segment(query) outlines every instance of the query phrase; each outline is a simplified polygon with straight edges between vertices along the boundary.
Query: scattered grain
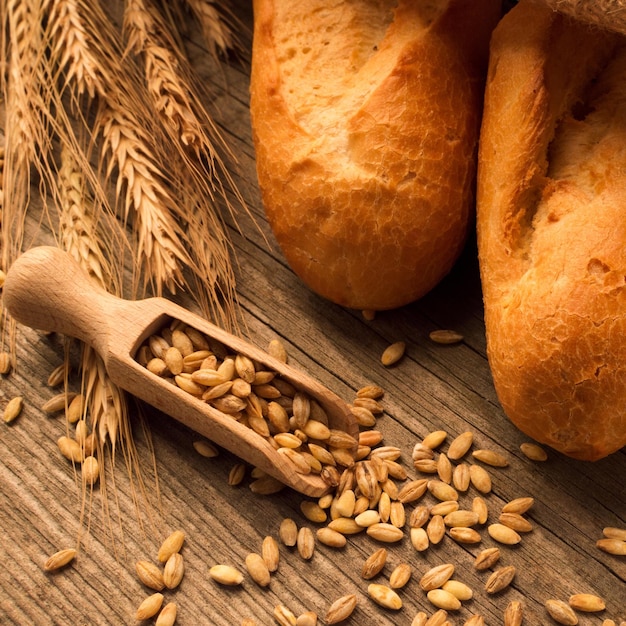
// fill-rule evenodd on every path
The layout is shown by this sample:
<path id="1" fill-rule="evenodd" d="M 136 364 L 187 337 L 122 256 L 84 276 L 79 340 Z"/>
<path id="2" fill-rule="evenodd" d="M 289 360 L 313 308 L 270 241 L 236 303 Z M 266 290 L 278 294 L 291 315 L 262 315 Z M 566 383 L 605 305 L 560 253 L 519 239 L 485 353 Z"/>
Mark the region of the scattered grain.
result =
<path id="1" fill-rule="evenodd" d="M 444 329 L 440 329 L 429 332 L 429 337 L 433 342 L 446 345 L 455 344 L 463 341 L 464 336 L 456 331 L 452 330 Z"/>
<path id="2" fill-rule="evenodd" d="M 48 572 L 53 572 L 65 567 L 71 563 L 77 557 L 77 550 L 72 548 L 63 549 L 55 553 L 47 559 L 44 565 L 44 570 Z"/>
<path id="3" fill-rule="evenodd" d="M 521 602 L 516 600 L 511 600 L 508 604 L 504 612 L 504 626 L 521 626 L 523 619 L 523 606 Z"/>
<path id="4" fill-rule="evenodd" d="M 137 575 L 142 583 L 148 587 L 156 591 L 161 591 L 165 586 L 162 571 L 154 564 L 148 561 L 143 560 L 137 562 L 135 567 Z"/>
<path id="5" fill-rule="evenodd" d="M 249 553 L 245 559 L 245 565 L 248 572 L 252 579 L 261 587 L 266 587 L 270 584 L 271 578 L 270 572 L 265 561 L 261 555 L 256 553 Z"/>
<path id="6" fill-rule="evenodd" d="M 136 612 L 135 619 L 139 621 L 147 620 L 155 616 L 160 611 L 164 598 L 163 594 L 157 592 L 145 598 L 139 606 Z"/>
<path id="7" fill-rule="evenodd" d="M 388 553 L 385 548 L 380 548 L 370 555 L 365 561 L 361 570 L 361 577 L 366 580 L 370 580 L 380 573 L 386 564 Z"/>
<path id="8" fill-rule="evenodd" d="M 572 608 L 564 601 L 556 599 L 550 599 L 545 602 L 545 607 L 550 616 L 558 623 L 568 626 L 575 626 L 578 622 L 578 618 Z"/>
<path id="9" fill-rule="evenodd" d="M 213 566 L 209 570 L 209 574 L 211 578 L 222 585 L 233 586 L 241 584 L 244 577 L 242 573 L 234 567 L 227 565 L 218 564 Z"/>
<path id="10" fill-rule="evenodd" d="M 511 565 L 502 567 L 494 571 L 489 577 L 485 585 L 486 592 L 490 594 L 495 594 L 501 592 L 511 584 L 516 574 L 516 567 Z"/>
<path id="11" fill-rule="evenodd" d="M 525 456 L 529 459 L 533 461 L 539 462 L 543 462 L 548 459 L 548 455 L 544 448 L 537 444 L 529 442 L 525 442 L 520 445 L 520 449 Z"/>
<path id="12" fill-rule="evenodd" d="M 500 523 L 489 524 L 487 529 L 491 538 L 500 543 L 508 545 L 513 545 L 518 544 L 521 540 L 520 535 L 513 529 Z"/>
<path id="13" fill-rule="evenodd" d="M 443 589 L 438 588 L 428 591 L 427 596 L 428 600 L 436 607 L 448 611 L 455 611 L 461 609 L 461 601 L 451 593 Z"/>
<path id="14" fill-rule="evenodd" d="M 23 398 L 20 396 L 15 396 L 8 402 L 4 410 L 3 415 L 3 419 L 6 424 L 10 423 L 14 421 L 20 414 L 23 408 Z"/>
<path id="15" fill-rule="evenodd" d="M 604 610 L 606 607 L 605 601 L 600 597 L 596 595 L 588 593 L 580 593 L 569 596 L 569 605 L 574 609 L 578 611 L 589 612 L 596 612 Z"/>
<path id="16" fill-rule="evenodd" d="M 348 594 L 339 598 L 332 603 L 328 609 L 325 618 L 325 624 L 335 624 L 346 620 L 351 616 L 355 609 L 357 604 L 357 596 L 354 594 Z"/>
<path id="17" fill-rule="evenodd" d="M 159 562 L 166 563 L 172 554 L 179 552 L 181 550 L 185 540 L 185 536 L 184 532 L 180 530 L 177 530 L 173 532 L 164 540 L 159 548 L 157 556 Z"/>
<path id="18" fill-rule="evenodd" d="M 450 563 L 444 563 L 429 569 L 421 578 L 419 582 L 420 588 L 425 591 L 433 590 L 440 587 L 451 578 L 455 570 L 455 566 Z"/>
<path id="19" fill-rule="evenodd" d="M 399 595 L 389 587 L 381 584 L 372 583 L 368 585 L 368 596 L 376 603 L 385 608 L 393 610 L 398 610 L 402 608 L 402 601 Z"/>
<path id="20" fill-rule="evenodd" d="M 177 606 L 175 602 L 170 602 L 164 606 L 159 614 L 155 623 L 155 626 L 173 626 L 176 620 L 177 614 Z"/>
<path id="21" fill-rule="evenodd" d="M 398 341 L 388 346 L 383 352 L 381 356 L 381 362 L 384 366 L 388 367 L 393 365 L 397 363 L 404 355 L 406 350 L 406 344 L 402 341 Z"/>

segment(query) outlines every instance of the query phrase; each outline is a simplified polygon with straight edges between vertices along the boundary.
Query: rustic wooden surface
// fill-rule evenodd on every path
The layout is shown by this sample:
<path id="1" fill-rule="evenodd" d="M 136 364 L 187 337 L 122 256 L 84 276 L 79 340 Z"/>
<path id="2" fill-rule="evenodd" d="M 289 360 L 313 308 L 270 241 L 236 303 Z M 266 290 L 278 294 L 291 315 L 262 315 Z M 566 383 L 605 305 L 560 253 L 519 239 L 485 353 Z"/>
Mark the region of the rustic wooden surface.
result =
<path id="1" fill-rule="evenodd" d="M 223 588 L 209 578 L 208 569 L 218 562 L 243 568 L 247 553 L 259 550 L 265 535 L 277 536 L 279 523 L 285 516 L 316 529 L 299 511 L 303 497 L 289 489 L 271 496 L 257 496 L 249 490 L 249 478 L 238 488 L 227 485 L 228 472 L 238 459 L 226 452 L 208 460 L 194 452 L 194 434 L 173 420 L 143 407 L 131 407 L 141 475 L 128 471 L 120 450 L 105 498 L 100 488 L 85 503 L 72 466 L 60 456 L 55 441 L 66 431 L 62 419 L 47 417 L 39 407 L 56 392 L 45 384 L 50 371 L 63 361 L 63 338 L 20 328 L 18 342 L 19 369 L 0 381 L 0 404 L 17 394 L 25 397 L 24 413 L 0 435 L 0 624 L 132 624 L 138 604 L 150 593 L 137 579 L 133 565 L 140 559 L 155 560 L 160 541 L 174 529 L 184 530 L 186 574 L 180 587 L 164 594 L 179 606 L 178 625 L 237 625 L 248 616 L 259 624 L 272 625 L 274 607 L 282 603 L 297 614 L 310 609 L 323 616 L 330 603 L 343 594 L 357 593 L 359 604 L 349 623 L 363 626 L 383 624 L 409 625 L 418 611 L 434 612 L 417 581 L 430 566 L 449 561 L 457 566 L 456 577 L 474 588 L 474 598 L 449 617 L 451 624 L 461 625 L 473 614 L 482 614 L 489 625 L 502 624 L 503 609 L 513 599 L 524 602 L 526 624 L 553 624 L 543 606 L 548 597 L 567 600 L 570 594 L 588 592 L 604 597 L 607 607 L 601 614 L 579 614 L 580 624 L 601 624 L 603 619 L 626 620 L 626 557 L 609 556 L 595 548 L 605 526 L 626 527 L 626 451 L 593 464 L 577 462 L 550 451 L 547 463 L 532 463 L 518 449 L 527 438 L 508 422 L 498 404 L 487 365 L 477 265 L 472 241 L 451 275 L 424 300 L 366 321 L 359 312 L 342 309 L 314 295 L 290 272 L 265 223 L 256 182 L 248 110 L 248 65 L 243 61 L 212 67 L 199 40 L 192 47 L 196 64 L 216 98 L 210 105 L 239 158 L 238 182 L 259 225 L 242 213 L 231 233 L 238 265 L 238 293 L 251 340 L 262 348 L 274 337 L 284 342 L 292 362 L 350 402 L 359 387 L 373 382 L 385 388 L 385 412 L 378 424 L 387 444 L 399 446 L 410 476 L 418 476 L 411 463 L 412 446 L 431 430 L 445 429 L 450 438 L 469 429 L 475 436 L 475 448 L 489 448 L 505 454 L 511 463 L 504 469 L 491 469 L 494 490 L 487 497 L 492 523 L 504 503 L 521 495 L 536 498 L 528 517 L 535 528 L 514 548 L 503 547 L 500 565 L 515 565 L 518 573 L 510 589 L 491 597 L 483 590 L 487 575 L 473 570 L 473 557 L 483 548 L 495 545 L 483 528 L 481 545 L 457 545 L 450 537 L 422 554 L 415 551 L 407 538 L 390 546 L 387 567 L 373 582 L 385 582 L 394 566 L 404 561 L 413 566 L 413 578 L 400 593 L 404 606 L 398 613 L 380 608 L 367 598 L 367 582 L 359 576 L 364 560 L 381 545 L 363 534 L 351 537 L 343 550 L 318 545 L 311 561 L 304 561 L 295 550 L 281 547 L 281 563 L 268 588 L 261 589 L 248 577 L 239 588 Z M 45 574 L 42 563 L 55 551 L 81 542 L 77 562 L 59 573 Z M 401 340 L 407 343 L 406 357 L 392 369 L 381 366 L 380 355 L 390 343 Z M 430 330 L 452 328 L 466 337 L 459 345 L 441 346 L 429 341 Z M 35 204 L 27 226 L 36 243 L 49 243 L 50 235 L 39 229 Z M 241 17 L 251 25 L 251 9 L 241 1 Z M 471 490 L 461 498 L 466 507 L 476 493 Z M 145 415 L 150 437 L 144 432 L 140 415 Z"/>

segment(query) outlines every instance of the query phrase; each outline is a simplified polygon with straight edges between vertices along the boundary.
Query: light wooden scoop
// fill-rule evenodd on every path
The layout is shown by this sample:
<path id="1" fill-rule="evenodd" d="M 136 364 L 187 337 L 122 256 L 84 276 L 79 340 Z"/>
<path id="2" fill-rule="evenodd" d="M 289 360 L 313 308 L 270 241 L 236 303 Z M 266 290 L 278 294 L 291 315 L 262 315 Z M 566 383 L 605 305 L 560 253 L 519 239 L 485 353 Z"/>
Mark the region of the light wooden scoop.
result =
<path id="1" fill-rule="evenodd" d="M 358 426 L 347 404 L 335 394 L 310 377 L 274 358 L 259 348 L 217 327 L 199 316 L 164 298 L 152 298 L 136 301 L 129 301 L 118 298 L 97 287 L 88 276 L 68 254 L 55 247 L 36 247 L 22 254 L 8 270 L 3 291 L 5 304 L 9 312 L 18 322 L 37 329 L 57 332 L 79 339 L 94 348 L 102 358 L 112 382 L 294 489 L 309 496 L 319 497 L 330 489 L 319 475 L 297 473 L 290 461 L 275 451 L 271 444 L 251 429 L 147 370 L 134 357 L 140 345 L 150 336 L 169 324 L 173 319 L 180 320 L 238 353 L 245 355 L 262 364 L 319 402 L 328 414 L 330 427 L 345 431 L 358 438 Z"/>

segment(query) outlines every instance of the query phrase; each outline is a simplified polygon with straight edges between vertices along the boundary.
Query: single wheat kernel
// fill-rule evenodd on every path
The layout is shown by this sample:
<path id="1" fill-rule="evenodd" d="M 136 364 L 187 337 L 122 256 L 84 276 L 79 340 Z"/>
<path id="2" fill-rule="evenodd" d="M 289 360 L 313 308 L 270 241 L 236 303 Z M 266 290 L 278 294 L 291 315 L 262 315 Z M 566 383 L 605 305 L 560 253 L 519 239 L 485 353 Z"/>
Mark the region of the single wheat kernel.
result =
<path id="1" fill-rule="evenodd" d="M 534 504 L 534 499 L 531 497 L 521 497 L 513 500 L 509 502 L 503 506 L 501 511 L 504 513 L 514 513 L 523 514 L 529 510 Z"/>
<path id="2" fill-rule="evenodd" d="M 393 543 L 401 541 L 404 536 L 402 529 L 398 528 L 392 524 L 388 523 L 380 522 L 367 527 L 366 532 L 372 538 L 385 543 Z"/>
<path id="3" fill-rule="evenodd" d="M 66 411 L 66 418 L 69 424 L 76 424 L 79 420 L 83 419 L 86 403 L 84 394 L 77 394 L 70 402 Z"/>
<path id="4" fill-rule="evenodd" d="M 540 462 L 546 461 L 548 459 L 548 455 L 544 448 L 542 448 L 539 444 L 527 442 L 520 445 L 520 449 L 525 456 L 530 460 Z"/>
<path id="5" fill-rule="evenodd" d="M 442 430 L 436 430 L 438 431 L 433 431 L 427 434 L 422 441 L 421 444 L 427 448 L 433 450 L 439 447 L 446 439 L 448 435 L 446 431 Z"/>
<path id="6" fill-rule="evenodd" d="M 82 447 L 76 440 L 64 435 L 57 439 L 57 444 L 60 452 L 65 458 L 73 462 L 82 462 L 84 455 Z"/>
<path id="7" fill-rule="evenodd" d="M 398 493 L 398 500 L 404 504 L 415 502 L 424 495 L 428 488 L 428 479 L 418 479 L 416 480 L 412 480 L 404 484 L 400 489 Z"/>
<path id="8" fill-rule="evenodd" d="M 373 525 L 381 522 L 381 517 L 380 512 L 372 509 L 368 509 L 362 513 L 358 514 L 354 519 L 357 525 L 364 528 L 367 528 Z"/>
<path id="9" fill-rule="evenodd" d="M 404 587 L 409 581 L 412 575 L 412 570 L 411 566 L 407 563 L 399 563 L 394 569 L 391 574 L 389 578 L 389 586 L 393 589 L 399 589 Z"/>
<path id="10" fill-rule="evenodd" d="M 596 541 L 596 546 L 601 550 L 609 554 L 620 556 L 626 556 L 626 542 L 620 539 L 608 538 L 603 538 Z"/>
<path id="11" fill-rule="evenodd" d="M 604 537 L 607 538 L 620 539 L 626 542 L 626 528 L 609 527 L 605 527 L 602 532 Z"/>
<path id="12" fill-rule="evenodd" d="M 421 505 L 414 508 L 411 512 L 409 518 L 409 526 L 412 528 L 419 528 L 424 526 L 428 522 L 430 514 L 428 507 L 424 505 Z"/>
<path id="13" fill-rule="evenodd" d="M 157 556 L 159 562 L 166 563 L 172 554 L 179 552 L 182 548 L 185 539 L 185 535 L 183 531 L 177 530 L 173 532 L 164 540 L 159 548 Z"/>
<path id="14" fill-rule="evenodd" d="M 471 527 L 476 525 L 479 521 L 478 512 L 467 510 L 455 510 L 445 515 L 443 519 L 446 526 L 451 527 Z"/>
<path id="15" fill-rule="evenodd" d="M 277 571 L 280 559 L 280 553 L 278 543 L 274 537 L 268 535 L 263 540 L 261 550 L 261 554 L 269 572 L 271 573 Z"/>
<path id="16" fill-rule="evenodd" d="M 64 410 L 69 405 L 76 395 L 74 392 L 62 392 L 55 395 L 43 404 L 41 408 L 45 413 L 50 414 L 57 413 Z"/>
<path id="17" fill-rule="evenodd" d="M 231 469 L 228 476 L 228 482 L 229 486 L 236 486 L 240 485 L 243 481 L 245 477 L 246 471 L 246 465 L 243 463 L 236 463 Z"/>
<path id="18" fill-rule="evenodd" d="M 482 496 L 475 496 L 472 501 L 472 509 L 478 516 L 478 524 L 482 525 L 486 523 L 488 518 L 489 513 L 487 504 L 485 500 Z"/>
<path id="19" fill-rule="evenodd" d="M 508 604 L 504 612 L 504 626 L 521 626 L 523 619 L 523 606 L 520 601 L 512 600 Z"/>
<path id="20" fill-rule="evenodd" d="M 62 363 L 54 368 L 50 373 L 47 380 L 47 385 L 50 387 L 55 387 L 63 383 L 66 377 L 66 371 L 67 369 L 65 363 Z"/>
<path id="21" fill-rule="evenodd" d="M 44 570 L 48 572 L 56 571 L 68 565 L 76 558 L 77 550 L 72 548 L 64 549 L 57 552 L 48 558 L 44 565 Z"/>
<path id="22" fill-rule="evenodd" d="M 425 529 L 421 527 L 414 527 L 410 529 L 410 534 L 409 534 L 411 543 L 415 550 L 419 552 L 423 552 L 428 549 L 429 545 L 429 538 L 427 533 Z"/>
<path id="23" fill-rule="evenodd" d="M 335 624 L 346 620 L 351 616 L 355 609 L 357 604 L 357 598 L 356 594 L 348 594 L 339 598 L 332 603 L 328 609 L 325 618 L 325 624 Z"/>
<path id="24" fill-rule="evenodd" d="M 310 500 L 305 500 L 300 503 L 300 509 L 305 518 L 312 522 L 317 523 L 322 523 L 326 522 L 328 516 L 325 510 L 321 508 L 317 502 L 309 501 Z"/>
<path id="25" fill-rule="evenodd" d="M 481 466 L 474 464 L 470 464 L 469 473 L 470 471 L 470 482 L 480 493 L 487 494 L 491 492 L 492 486 L 491 478 L 488 472 Z"/>
<path id="26" fill-rule="evenodd" d="M 81 473 L 84 483 L 89 486 L 94 486 L 98 482 L 100 474 L 100 467 L 97 458 L 93 456 L 87 456 L 83 461 L 81 467 Z"/>
<path id="27" fill-rule="evenodd" d="M 9 352 L 0 352 L 0 375 L 7 375 L 11 370 L 12 365 L 11 362 L 11 358 Z"/>
<path id="28" fill-rule="evenodd" d="M 156 591 L 160 591 L 164 589 L 165 585 L 161 569 L 149 561 L 142 560 L 137 562 L 135 567 L 137 575 L 142 583 L 148 587 Z"/>
<path id="29" fill-rule="evenodd" d="M 241 584 L 244 578 L 242 573 L 234 567 L 227 565 L 218 564 L 213 566 L 209 570 L 209 574 L 211 578 L 222 585 L 233 586 Z"/>
<path id="30" fill-rule="evenodd" d="M 274 358 L 283 363 L 287 363 L 288 359 L 288 355 L 286 350 L 284 346 L 281 341 L 277 339 L 274 339 L 269 342 L 268 347 L 268 353 Z"/>
<path id="31" fill-rule="evenodd" d="M 485 585 L 485 589 L 487 593 L 492 594 L 498 593 L 510 585 L 516 573 L 516 568 L 513 566 L 504 566 L 494 571 L 489 577 Z"/>
<path id="32" fill-rule="evenodd" d="M 440 329 L 429 332 L 429 338 L 435 343 L 447 345 L 451 344 L 455 344 L 463 341 L 464 336 L 456 331 L 447 329 Z"/>
<path id="33" fill-rule="evenodd" d="M 444 482 L 450 484 L 452 483 L 453 468 L 451 463 L 449 459 L 445 453 L 441 453 L 437 460 L 437 473 L 440 479 Z"/>
<path id="34" fill-rule="evenodd" d="M 460 460 L 469 450 L 473 442 L 473 433 L 467 431 L 457 436 L 457 437 L 450 443 L 447 454 L 450 460 Z"/>
<path id="35" fill-rule="evenodd" d="M 381 399 L 384 395 L 384 389 L 377 385 L 372 384 L 362 387 L 356 391 L 356 398 L 369 398 L 377 400 Z"/>
<path id="36" fill-rule="evenodd" d="M 433 460 L 435 455 L 433 449 L 424 445 L 422 442 L 417 442 L 414 446 L 412 452 L 412 459 L 414 462 L 420 460 L 429 459 Z"/>
<path id="37" fill-rule="evenodd" d="M 372 583 L 368 585 L 368 596 L 376 603 L 385 608 L 393 610 L 398 610 L 402 608 L 402 600 L 398 594 L 389 587 L 381 584 Z"/>
<path id="38" fill-rule="evenodd" d="M 157 592 L 145 598 L 139 606 L 136 612 L 135 619 L 139 621 L 147 620 L 155 616 L 160 611 L 164 598 L 163 594 Z"/>
<path id="39" fill-rule="evenodd" d="M 494 467 L 507 467 L 509 463 L 507 458 L 503 455 L 495 451 L 486 449 L 480 449 L 472 451 L 472 457 L 481 462 Z"/>
<path id="40" fill-rule="evenodd" d="M 366 580 L 370 580 L 380 573 L 386 564 L 388 552 L 385 548 L 380 548 L 370 555 L 365 561 L 361 570 L 361 577 Z"/>
<path id="41" fill-rule="evenodd" d="M 452 483 L 457 491 L 464 492 L 468 491 L 470 484 L 470 472 L 468 463 L 462 462 L 455 466 L 452 477 Z"/>
<path id="42" fill-rule="evenodd" d="M 573 609 L 568 604 L 561 600 L 555 599 L 550 599 L 545 602 L 545 608 L 553 619 L 560 624 L 568 626 L 575 626 L 578 622 L 578 618 Z"/>
<path id="43" fill-rule="evenodd" d="M 297 622 L 297 619 L 294 613 L 287 607 L 281 604 L 275 606 L 273 614 L 274 620 L 281 626 L 296 626 Z"/>
<path id="44" fill-rule="evenodd" d="M 381 362 L 384 366 L 388 367 L 393 365 L 397 363 L 404 356 L 406 349 L 406 344 L 402 341 L 398 341 L 388 346 L 383 352 L 381 356 Z"/>
<path id="45" fill-rule="evenodd" d="M 317 626 L 318 622 L 318 618 L 317 614 L 313 611 L 308 611 L 297 616 L 296 622 L 296 626 Z"/>
<path id="46" fill-rule="evenodd" d="M 427 591 L 441 587 L 445 582 L 451 578 L 455 570 L 455 566 L 450 563 L 444 563 L 429 569 L 420 579 L 419 584 L 422 590 Z"/>
<path id="47" fill-rule="evenodd" d="M 443 516 L 439 514 L 434 514 L 426 526 L 426 532 L 429 542 L 435 545 L 440 543 L 444 538 L 446 530 L 445 524 L 443 520 Z"/>
<path id="48" fill-rule="evenodd" d="M 307 527 L 301 527 L 298 532 L 296 544 L 299 555 L 305 560 L 309 560 L 313 557 L 315 548 L 315 537 L 311 529 Z"/>
<path id="49" fill-rule="evenodd" d="M 443 626 L 449 623 L 447 619 L 448 616 L 447 611 L 443 609 L 440 609 L 433 613 L 424 626 Z"/>
<path id="50" fill-rule="evenodd" d="M 16 396 L 11 399 L 7 404 L 4 410 L 3 414 L 3 418 L 5 423 L 10 423 L 14 421 L 20 414 L 22 410 L 23 406 L 23 398 L 20 396 Z"/>
<path id="51" fill-rule="evenodd" d="M 441 501 L 457 501 L 459 497 L 458 492 L 451 485 L 439 480 L 430 480 L 427 484 L 428 491 L 437 499 Z"/>
<path id="52" fill-rule="evenodd" d="M 473 615 L 465 621 L 464 626 L 485 626 L 485 622 L 483 617 L 479 615 Z"/>
<path id="53" fill-rule="evenodd" d="M 359 432 L 359 437 L 358 441 L 360 445 L 366 446 L 371 448 L 381 443 L 383 439 L 383 435 L 380 431 L 376 430 L 367 430 Z"/>
<path id="54" fill-rule="evenodd" d="M 449 579 L 442 585 L 442 589 L 449 592 L 456 597 L 461 601 L 465 601 L 470 600 L 473 596 L 473 592 L 471 588 L 466 584 L 460 581 L 453 579 Z"/>
<path id="55" fill-rule="evenodd" d="M 476 544 L 481 542 L 482 538 L 479 532 L 472 528 L 464 527 L 453 527 L 449 529 L 450 537 L 459 543 L 468 544 Z"/>
<path id="56" fill-rule="evenodd" d="M 267 587 L 270 583 L 271 577 L 270 572 L 262 556 L 256 553 L 249 553 L 245 559 L 245 565 L 248 572 L 252 579 L 261 587 Z"/>
<path id="57" fill-rule="evenodd" d="M 219 449 L 213 444 L 207 440 L 197 440 L 193 442 L 193 446 L 197 453 L 204 457 L 209 458 L 213 458 L 219 455 Z"/>
<path id="58" fill-rule="evenodd" d="M 410 626 L 425 626 L 427 622 L 428 618 L 427 614 L 422 611 L 419 611 L 415 616 L 412 621 Z"/>
<path id="59" fill-rule="evenodd" d="M 569 599 L 569 605 L 574 609 L 578 611 L 589 612 L 595 612 L 604 610 L 606 607 L 606 603 L 601 597 L 587 593 L 572 594 Z"/>
<path id="60" fill-rule="evenodd" d="M 461 609 L 461 601 L 451 593 L 440 588 L 434 589 L 427 592 L 427 599 L 436 607 L 448 611 L 455 611 Z"/>
<path id="61" fill-rule="evenodd" d="M 165 586 L 169 589 L 173 589 L 179 586 L 184 575 L 184 560 L 182 556 L 179 552 L 173 552 L 166 562 L 163 571 L 163 579 Z"/>
<path id="62" fill-rule="evenodd" d="M 474 563 L 474 568 L 479 571 L 489 569 L 495 565 L 498 561 L 500 557 L 500 549 L 497 547 L 493 547 L 482 550 L 476 557 Z"/>
<path id="63" fill-rule="evenodd" d="M 430 508 L 430 514 L 433 516 L 437 515 L 444 517 L 449 514 L 459 510 L 459 505 L 458 501 L 452 500 L 438 502 Z"/>
<path id="64" fill-rule="evenodd" d="M 297 542 L 298 530 L 296 523 L 292 518 L 284 518 L 281 522 L 279 528 L 279 537 L 283 544 L 288 547 L 292 547 L 296 545 Z"/>
<path id="65" fill-rule="evenodd" d="M 437 473 L 437 461 L 433 458 L 427 458 L 423 459 L 417 459 L 413 461 L 413 465 L 416 470 L 422 473 L 431 474 Z"/>
<path id="66" fill-rule="evenodd" d="M 503 544 L 510 545 L 518 544 L 521 540 L 520 535 L 514 530 L 500 523 L 496 523 L 489 525 L 487 529 L 490 536 L 496 541 Z"/>
<path id="67" fill-rule="evenodd" d="M 173 626 L 176 620 L 177 614 L 177 606 L 174 602 L 170 602 L 164 606 L 159 614 L 155 623 L 155 626 Z"/>
<path id="68" fill-rule="evenodd" d="M 324 545 L 335 548 L 342 548 L 347 544 L 347 540 L 346 536 L 328 527 L 321 527 L 316 532 L 316 538 Z"/>
<path id="69" fill-rule="evenodd" d="M 502 524 L 511 528 L 517 532 L 530 532 L 533 528 L 531 523 L 521 515 L 516 513 L 501 513 L 498 520 Z"/>

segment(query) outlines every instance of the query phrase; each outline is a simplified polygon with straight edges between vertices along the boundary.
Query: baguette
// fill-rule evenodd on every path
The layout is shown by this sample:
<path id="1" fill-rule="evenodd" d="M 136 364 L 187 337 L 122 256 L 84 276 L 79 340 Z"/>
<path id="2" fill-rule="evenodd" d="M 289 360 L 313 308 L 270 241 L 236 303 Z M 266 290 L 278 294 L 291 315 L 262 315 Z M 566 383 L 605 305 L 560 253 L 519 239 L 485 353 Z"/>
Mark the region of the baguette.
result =
<path id="1" fill-rule="evenodd" d="M 523 0 L 502 19 L 492 38 L 480 142 L 477 193 L 477 237 L 484 304 L 488 357 L 497 394 L 505 413 L 525 434 L 575 459 L 598 460 L 626 445 L 626 50 L 623 37 L 594 29 L 530 0 Z"/>
<path id="2" fill-rule="evenodd" d="M 501 14 L 500 0 L 380 0 L 311 1 L 255 0 L 250 105 L 258 180 L 268 221 L 290 267 L 313 291 L 346 308 L 380 310 L 395 308 L 420 298 L 449 272 L 464 246 L 469 227 L 473 226 L 476 154 L 490 33 Z"/>

